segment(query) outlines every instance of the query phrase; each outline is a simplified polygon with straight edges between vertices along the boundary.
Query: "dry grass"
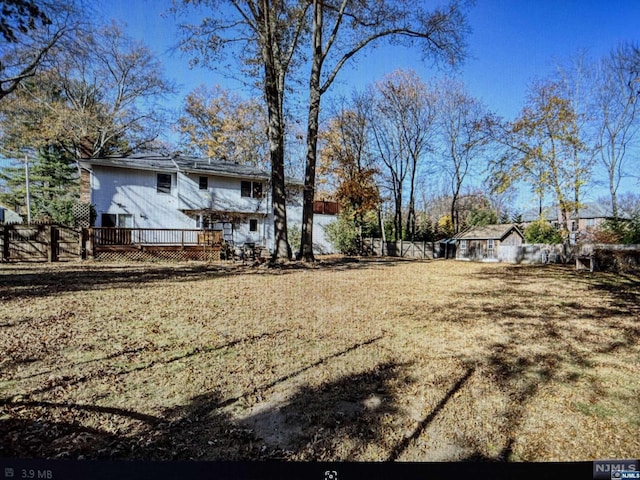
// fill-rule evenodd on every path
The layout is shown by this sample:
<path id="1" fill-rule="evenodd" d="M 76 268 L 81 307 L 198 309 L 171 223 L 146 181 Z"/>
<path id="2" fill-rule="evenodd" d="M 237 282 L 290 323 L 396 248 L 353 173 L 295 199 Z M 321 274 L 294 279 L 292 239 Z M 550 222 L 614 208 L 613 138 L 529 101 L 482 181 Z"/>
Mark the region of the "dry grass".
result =
<path id="1" fill-rule="evenodd" d="M 640 449 L 640 344 L 640 277 L 578 273 L 567 267 L 533 267 L 453 262 L 343 261 L 333 259 L 313 267 L 299 265 L 279 268 L 192 264 L 120 265 L 116 264 L 0 265 L 0 456 L 75 458 L 360 460 L 445 461 L 468 459 L 556 461 L 635 457 Z"/>

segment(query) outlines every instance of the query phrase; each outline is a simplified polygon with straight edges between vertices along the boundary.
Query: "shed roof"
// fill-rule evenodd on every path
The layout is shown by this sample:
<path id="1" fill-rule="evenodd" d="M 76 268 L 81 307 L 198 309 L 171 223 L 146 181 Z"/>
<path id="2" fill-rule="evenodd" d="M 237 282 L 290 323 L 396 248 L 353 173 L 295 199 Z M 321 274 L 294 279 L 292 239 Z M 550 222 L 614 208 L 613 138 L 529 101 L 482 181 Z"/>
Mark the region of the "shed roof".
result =
<path id="1" fill-rule="evenodd" d="M 495 225 L 489 225 L 473 227 L 457 234 L 455 238 L 459 240 L 484 240 L 486 239 L 501 240 L 508 236 L 513 230 L 524 239 L 523 235 L 515 224 L 497 224 Z"/>

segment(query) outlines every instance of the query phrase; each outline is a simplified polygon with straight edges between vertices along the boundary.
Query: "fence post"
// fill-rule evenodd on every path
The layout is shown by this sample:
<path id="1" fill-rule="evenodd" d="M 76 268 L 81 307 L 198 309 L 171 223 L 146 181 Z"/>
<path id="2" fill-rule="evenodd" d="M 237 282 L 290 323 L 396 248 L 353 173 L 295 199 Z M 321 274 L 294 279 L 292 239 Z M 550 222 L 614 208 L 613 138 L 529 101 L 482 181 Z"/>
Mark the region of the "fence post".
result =
<path id="1" fill-rule="evenodd" d="M 9 257 L 9 226 L 4 224 L 3 228 L 2 237 L 3 239 L 2 258 L 3 261 L 8 261 Z"/>
<path id="2" fill-rule="evenodd" d="M 88 238 L 87 240 L 86 251 L 86 255 L 93 258 L 95 255 L 95 229 L 93 228 L 89 228 L 87 234 Z"/>
<path id="3" fill-rule="evenodd" d="M 58 259 L 58 246 L 57 235 L 58 231 L 56 227 L 52 225 L 49 225 L 48 230 L 48 261 L 51 262 L 56 262 Z"/>

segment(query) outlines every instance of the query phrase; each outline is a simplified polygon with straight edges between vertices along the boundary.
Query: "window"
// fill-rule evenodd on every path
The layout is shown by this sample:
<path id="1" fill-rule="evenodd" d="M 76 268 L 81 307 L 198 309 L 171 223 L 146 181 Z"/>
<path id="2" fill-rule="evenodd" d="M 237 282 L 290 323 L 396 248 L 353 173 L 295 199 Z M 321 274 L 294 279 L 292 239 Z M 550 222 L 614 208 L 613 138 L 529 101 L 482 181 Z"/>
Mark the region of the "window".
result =
<path id="1" fill-rule="evenodd" d="M 202 190 L 208 190 L 208 177 L 204 176 L 200 176 L 199 179 L 199 189 Z"/>
<path id="2" fill-rule="evenodd" d="M 103 213 L 101 217 L 101 223 L 102 227 L 121 228 L 133 228 L 133 218 L 132 214 L 113 214 Z"/>
<path id="3" fill-rule="evenodd" d="M 133 228 L 133 216 L 130 214 L 118 214 L 117 217 L 117 226 L 121 228 Z"/>
<path id="4" fill-rule="evenodd" d="M 262 197 L 262 183 L 258 182 L 253 182 L 253 198 L 261 199 Z"/>
<path id="5" fill-rule="evenodd" d="M 157 173 L 157 193 L 164 193 L 171 194 L 171 186 L 172 180 L 170 174 Z"/>
<path id="6" fill-rule="evenodd" d="M 465 240 L 461 240 L 460 243 L 460 250 L 463 255 L 466 251 L 467 245 L 467 241 Z"/>
<path id="7" fill-rule="evenodd" d="M 254 198 L 258 199 L 262 198 L 262 182 L 241 181 L 241 197 Z"/>
<path id="8" fill-rule="evenodd" d="M 578 222 L 574 221 L 571 221 L 571 230 L 572 232 L 576 232 L 578 229 Z"/>
<path id="9" fill-rule="evenodd" d="M 493 256 L 494 254 L 494 239 L 488 239 L 487 242 L 487 252 L 488 256 Z"/>
<path id="10" fill-rule="evenodd" d="M 249 228 L 250 232 L 257 232 L 258 228 L 258 220 L 256 219 L 250 219 L 249 222 Z"/>
<path id="11" fill-rule="evenodd" d="M 595 218 L 590 218 L 586 220 L 586 226 L 589 227 L 594 227 L 596 225 Z"/>
<path id="12" fill-rule="evenodd" d="M 252 182 L 246 181 L 242 181 L 241 184 L 241 196 L 244 197 L 251 197 L 252 190 L 251 183 Z"/>
<path id="13" fill-rule="evenodd" d="M 101 223 L 102 227 L 116 227 L 117 218 L 115 214 L 109 214 L 103 213 L 101 217 Z"/>

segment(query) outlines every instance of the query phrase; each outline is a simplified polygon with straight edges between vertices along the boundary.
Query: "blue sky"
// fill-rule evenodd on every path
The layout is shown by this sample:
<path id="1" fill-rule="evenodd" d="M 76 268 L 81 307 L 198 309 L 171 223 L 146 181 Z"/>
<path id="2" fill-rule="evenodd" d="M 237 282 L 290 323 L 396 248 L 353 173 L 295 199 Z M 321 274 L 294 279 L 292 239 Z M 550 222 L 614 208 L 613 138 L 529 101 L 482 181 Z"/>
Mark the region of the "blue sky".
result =
<path id="1" fill-rule="evenodd" d="M 469 21 L 472 31 L 468 39 L 469 57 L 459 71 L 471 94 L 480 99 L 496 114 L 512 120 L 523 106 L 528 85 L 533 79 L 546 76 L 553 68 L 554 62 L 565 61 L 582 49 L 597 57 L 605 54 L 622 41 L 640 41 L 640 0 L 477 0 L 477 4 L 469 9 Z M 94 0 L 97 17 L 106 22 L 111 18 L 126 23 L 126 32 L 151 47 L 164 63 L 167 75 L 179 85 L 179 93 L 175 98 L 167 100 L 167 106 L 178 108 L 186 94 L 200 84 L 218 84 L 237 91 L 243 89 L 238 83 L 230 81 L 223 75 L 207 69 L 189 70 L 188 58 L 172 50 L 177 42 L 178 34 L 173 17 L 164 14 L 171 4 L 171 0 Z M 379 48 L 368 52 L 341 72 L 327 97 L 360 89 L 399 68 L 412 68 L 425 79 L 441 74 L 432 65 L 423 63 L 418 52 L 407 49 Z"/>
<path id="2" fill-rule="evenodd" d="M 543 77 L 552 70 L 554 62 L 566 60 L 581 49 L 585 49 L 594 56 L 604 55 L 622 41 L 640 41 L 640 0 L 479 0 L 469 11 L 469 22 L 473 32 L 468 38 L 470 56 L 459 71 L 472 94 L 481 99 L 490 109 L 507 118 L 513 118 L 522 107 L 528 83 L 536 77 Z M 178 104 L 185 94 L 201 83 L 227 85 L 235 90 L 238 86 L 223 76 L 209 70 L 189 70 L 187 58 L 169 49 L 178 41 L 173 17 L 161 15 L 170 7 L 170 0 L 112 0 L 108 2 L 96 2 L 103 19 L 113 18 L 126 23 L 128 33 L 149 45 L 164 61 L 167 74 L 181 84 L 181 90 L 174 102 Z M 362 87 L 399 68 L 412 68 L 425 78 L 440 74 L 433 66 L 422 62 L 419 53 L 406 49 L 379 48 L 350 64 L 340 75 L 332 93 L 343 92 Z"/>

